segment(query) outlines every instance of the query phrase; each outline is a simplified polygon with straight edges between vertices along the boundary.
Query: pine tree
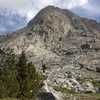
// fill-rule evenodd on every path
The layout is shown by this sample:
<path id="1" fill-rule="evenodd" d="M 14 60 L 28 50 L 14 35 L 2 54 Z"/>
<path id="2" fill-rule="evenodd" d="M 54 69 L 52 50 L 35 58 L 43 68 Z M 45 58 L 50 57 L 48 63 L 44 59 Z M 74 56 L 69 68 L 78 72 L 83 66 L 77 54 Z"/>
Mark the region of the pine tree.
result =
<path id="1" fill-rule="evenodd" d="M 36 71 L 35 66 L 31 63 L 29 63 L 27 59 L 24 51 L 23 51 L 19 58 L 19 61 L 17 65 L 17 79 L 20 87 L 18 97 L 19 97 L 23 100 L 25 98 L 32 98 L 37 93 L 41 86 L 42 80 L 42 76 L 37 72 Z"/>
<path id="2" fill-rule="evenodd" d="M 26 82 L 26 81 L 28 74 L 27 60 L 25 54 L 25 52 L 24 51 L 23 51 L 19 58 L 19 61 L 17 65 L 17 79 L 20 87 L 18 97 L 22 97 L 22 99 L 25 95 L 25 90 L 26 86 L 25 88 Z"/>

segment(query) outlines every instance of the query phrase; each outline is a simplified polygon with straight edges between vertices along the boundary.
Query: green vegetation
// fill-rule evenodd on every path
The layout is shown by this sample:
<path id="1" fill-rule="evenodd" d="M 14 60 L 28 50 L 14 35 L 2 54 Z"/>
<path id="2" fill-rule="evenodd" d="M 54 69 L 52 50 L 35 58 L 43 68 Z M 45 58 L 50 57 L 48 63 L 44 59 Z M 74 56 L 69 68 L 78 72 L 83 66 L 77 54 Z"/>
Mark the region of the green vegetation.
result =
<path id="1" fill-rule="evenodd" d="M 93 80 L 92 82 L 94 86 L 100 88 L 100 81 Z"/>
<path id="2" fill-rule="evenodd" d="M 76 93 L 73 89 L 69 90 L 66 86 L 66 88 L 62 87 L 54 86 L 56 87 L 52 87 L 57 91 L 61 91 L 60 92 L 64 93 L 64 100 L 75 100 L 73 99 L 78 100 L 100 100 L 100 93 Z"/>
<path id="3" fill-rule="evenodd" d="M 24 51 L 23 51 L 19 58 L 19 60 L 17 66 L 17 78 L 20 88 L 19 87 L 19 92 L 18 97 L 25 98 L 32 98 L 33 95 L 36 95 L 40 88 L 41 88 L 42 82 L 43 77 L 42 77 L 37 73 L 35 68 L 33 64 L 32 63 L 28 63 L 28 62 L 25 55 Z M 33 94 L 34 93 L 36 94 Z"/>
<path id="4" fill-rule="evenodd" d="M 12 50 L 8 48 L 6 49 L 0 49 L 0 96 L 1 98 L 8 97 L 8 96 L 11 97 L 13 96 L 14 98 L 16 96 L 18 91 L 18 86 L 19 88 L 18 83 L 16 77 L 16 70 L 15 65 L 16 63 L 14 62 L 18 60 L 16 60 L 16 56 L 13 51 L 14 50 Z"/>
<path id="5" fill-rule="evenodd" d="M 100 100 L 100 95 L 92 94 L 75 94 L 73 95 L 66 95 L 64 99 L 65 100 Z"/>
<path id="6" fill-rule="evenodd" d="M 54 86 L 56 87 L 52 87 L 57 91 L 59 91 L 66 94 L 75 94 L 75 91 L 73 89 L 69 89 L 66 87 L 67 88 L 62 87 Z"/>
<path id="7" fill-rule="evenodd" d="M 18 56 L 14 54 L 13 50 L 9 49 L 0 49 L 0 98 L 18 98 L 23 100 L 32 99 L 30 98 L 35 98 L 35 97 L 38 93 L 42 85 L 43 80 L 43 76 L 38 72 L 36 70 L 34 64 L 31 64 L 33 63 L 28 61 L 24 51 L 22 53 L 18 58 Z"/>

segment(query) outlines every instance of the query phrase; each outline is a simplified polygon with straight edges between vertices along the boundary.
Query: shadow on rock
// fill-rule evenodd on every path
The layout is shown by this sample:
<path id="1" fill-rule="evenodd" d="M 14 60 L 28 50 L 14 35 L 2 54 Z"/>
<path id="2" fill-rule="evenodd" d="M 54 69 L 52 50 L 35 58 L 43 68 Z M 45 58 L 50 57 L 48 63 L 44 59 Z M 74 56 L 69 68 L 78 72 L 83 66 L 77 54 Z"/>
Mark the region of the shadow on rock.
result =
<path id="1" fill-rule="evenodd" d="M 47 92 L 49 93 L 43 92 L 45 93 L 40 93 L 38 96 L 38 100 L 56 100 L 56 98 L 52 95 L 54 94 Z"/>

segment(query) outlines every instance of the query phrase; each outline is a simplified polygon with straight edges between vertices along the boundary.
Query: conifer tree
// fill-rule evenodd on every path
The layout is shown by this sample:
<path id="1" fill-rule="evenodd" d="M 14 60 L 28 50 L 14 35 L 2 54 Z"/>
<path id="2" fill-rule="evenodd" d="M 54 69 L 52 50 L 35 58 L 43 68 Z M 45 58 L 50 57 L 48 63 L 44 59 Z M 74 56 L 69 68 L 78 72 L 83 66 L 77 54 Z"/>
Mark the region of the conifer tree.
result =
<path id="1" fill-rule="evenodd" d="M 21 55 L 20 55 L 18 64 L 17 65 L 17 79 L 20 87 L 18 96 L 23 98 L 25 95 L 25 90 L 26 86 L 25 88 L 26 82 L 26 81 L 28 74 L 27 60 L 25 54 L 25 53 L 26 52 L 22 51 Z"/>
<path id="2" fill-rule="evenodd" d="M 29 63 L 27 59 L 24 51 L 23 51 L 19 58 L 19 60 L 17 66 L 17 79 L 20 87 L 18 97 L 22 98 L 20 99 L 28 98 L 32 98 L 37 93 L 41 86 L 42 80 L 42 76 L 37 72 L 36 71 L 35 66 L 31 63 Z"/>

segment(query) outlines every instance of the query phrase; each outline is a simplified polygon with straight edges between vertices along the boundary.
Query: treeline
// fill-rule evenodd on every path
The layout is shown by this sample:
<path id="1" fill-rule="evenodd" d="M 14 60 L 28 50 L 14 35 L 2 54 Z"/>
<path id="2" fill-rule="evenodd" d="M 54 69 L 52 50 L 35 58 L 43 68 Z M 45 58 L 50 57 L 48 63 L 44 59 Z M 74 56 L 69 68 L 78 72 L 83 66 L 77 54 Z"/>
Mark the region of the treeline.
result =
<path id="1" fill-rule="evenodd" d="M 6 48 L 8 49 L 0 49 L 0 98 L 19 98 L 24 100 L 27 99 L 35 98 L 39 91 L 43 83 L 42 84 L 43 80 L 43 76 L 39 73 L 36 70 L 34 64 L 31 64 L 33 63 L 28 61 L 24 51 L 23 50 L 21 54 L 19 55 L 21 56 L 17 56 L 12 49 Z"/>

